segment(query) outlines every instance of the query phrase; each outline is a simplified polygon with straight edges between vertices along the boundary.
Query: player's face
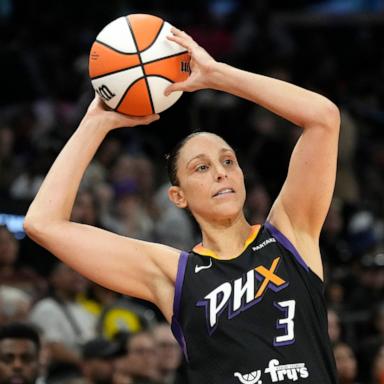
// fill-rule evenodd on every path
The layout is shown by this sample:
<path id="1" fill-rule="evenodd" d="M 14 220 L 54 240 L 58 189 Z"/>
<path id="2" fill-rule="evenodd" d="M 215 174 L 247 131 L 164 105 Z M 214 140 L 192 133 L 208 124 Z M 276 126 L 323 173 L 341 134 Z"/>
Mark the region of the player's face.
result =
<path id="1" fill-rule="evenodd" d="M 177 165 L 177 174 L 180 185 L 176 188 L 178 192 L 177 199 L 171 198 L 179 207 L 188 207 L 192 213 L 197 219 L 201 218 L 210 221 L 232 220 L 242 212 L 245 199 L 245 190 L 243 174 L 233 150 L 222 138 L 213 134 L 204 133 L 193 137 L 183 146 L 179 154 Z"/>

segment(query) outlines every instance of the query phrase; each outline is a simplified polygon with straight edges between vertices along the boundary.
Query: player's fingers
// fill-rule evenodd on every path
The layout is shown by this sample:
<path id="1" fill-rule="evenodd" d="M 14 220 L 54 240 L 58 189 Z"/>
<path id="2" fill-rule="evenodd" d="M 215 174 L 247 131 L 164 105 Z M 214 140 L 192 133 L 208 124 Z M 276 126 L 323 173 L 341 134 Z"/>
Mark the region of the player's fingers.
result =
<path id="1" fill-rule="evenodd" d="M 146 116 L 145 124 L 149 124 L 160 119 L 160 115 L 158 114 L 151 114 L 153 115 Z"/>
<path id="2" fill-rule="evenodd" d="M 140 117 L 142 116 L 137 117 L 133 116 L 130 116 L 130 119 L 134 121 L 136 125 L 147 125 L 155 121 L 159 120 L 160 116 L 157 114 L 153 114 L 151 115 L 146 116 Z"/>
<path id="3" fill-rule="evenodd" d="M 188 81 L 182 81 L 184 82 L 180 82 L 174 83 L 170 85 L 164 90 L 164 94 L 165 96 L 169 96 L 172 92 L 179 91 L 187 91 L 188 89 Z"/>
<path id="4" fill-rule="evenodd" d="M 199 47 L 198 44 L 193 41 L 189 42 L 190 41 L 185 41 L 185 39 L 174 36 L 167 36 L 168 39 L 178 44 L 183 47 L 188 51 L 189 55 L 193 55 L 193 54 L 198 47 Z"/>
<path id="5" fill-rule="evenodd" d="M 121 114 L 116 112 L 117 116 L 117 120 L 115 126 L 116 128 L 127 127 L 131 127 L 139 125 L 147 125 L 159 119 L 161 117 L 157 114 L 153 114 L 146 116 L 130 116 Z"/>
<path id="6" fill-rule="evenodd" d="M 191 46 L 190 42 L 187 41 L 181 37 L 180 37 L 173 35 L 169 35 L 168 34 L 167 39 L 176 43 L 189 50 L 190 50 L 190 46 Z"/>
<path id="7" fill-rule="evenodd" d="M 188 39 L 186 40 L 194 41 L 190 35 L 189 35 L 185 32 L 175 27 L 172 27 L 170 32 L 177 36 L 182 37 Z"/>
<path id="8" fill-rule="evenodd" d="M 195 46 L 199 45 L 193 40 L 193 38 L 183 31 L 179 30 L 178 29 L 173 27 L 171 30 L 171 33 L 173 33 L 169 36 L 181 39 L 177 41 L 179 41 L 190 46 Z"/>

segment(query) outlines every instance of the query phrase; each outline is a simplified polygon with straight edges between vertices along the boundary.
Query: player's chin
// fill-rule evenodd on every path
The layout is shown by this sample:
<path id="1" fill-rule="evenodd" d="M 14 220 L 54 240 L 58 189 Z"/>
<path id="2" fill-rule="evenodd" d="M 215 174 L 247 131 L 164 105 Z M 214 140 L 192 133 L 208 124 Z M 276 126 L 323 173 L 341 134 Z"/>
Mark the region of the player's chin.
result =
<path id="1" fill-rule="evenodd" d="M 219 205 L 216 205 L 213 211 L 214 211 L 214 215 L 216 219 L 220 219 L 225 220 L 236 218 L 241 212 L 243 208 L 243 205 L 236 201 L 225 201 L 227 202 L 223 202 Z"/>

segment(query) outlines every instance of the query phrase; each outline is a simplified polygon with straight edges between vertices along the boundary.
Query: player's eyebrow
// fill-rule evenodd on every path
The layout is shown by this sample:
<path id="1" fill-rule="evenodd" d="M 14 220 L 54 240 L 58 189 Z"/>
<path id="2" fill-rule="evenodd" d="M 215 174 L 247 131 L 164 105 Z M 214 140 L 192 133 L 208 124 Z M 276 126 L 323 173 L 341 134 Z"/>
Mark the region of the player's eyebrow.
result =
<path id="1" fill-rule="evenodd" d="M 201 153 L 192 158 L 187 162 L 186 167 L 188 167 L 191 162 L 196 159 L 201 158 L 206 158 L 207 156 L 206 154 L 202 153 Z M 235 154 L 233 150 L 230 148 L 225 147 L 221 148 L 219 152 L 221 153 L 228 152 L 232 152 L 230 153 Z"/>
<path id="2" fill-rule="evenodd" d="M 200 153 L 202 154 L 199 154 L 195 156 L 188 161 L 186 165 L 187 168 L 191 162 L 196 159 L 200 158 L 204 158 L 208 157 L 203 153 Z"/>

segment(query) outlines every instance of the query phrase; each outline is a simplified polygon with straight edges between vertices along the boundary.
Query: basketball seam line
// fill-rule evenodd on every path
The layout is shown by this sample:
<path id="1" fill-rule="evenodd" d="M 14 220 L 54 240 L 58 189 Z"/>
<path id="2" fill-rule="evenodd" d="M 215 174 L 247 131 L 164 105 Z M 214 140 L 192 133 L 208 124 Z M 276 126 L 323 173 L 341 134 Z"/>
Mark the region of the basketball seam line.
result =
<path id="1" fill-rule="evenodd" d="M 188 51 L 186 50 L 182 52 L 180 52 L 159 58 L 151 60 L 148 61 L 144 63 L 144 65 L 151 64 L 155 62 L 160 61 L 174 57 L 176 57 L 188 53 Z"/>
<path id="2" fill-rule="evenodd" d="M 157 74 L 152 74 L 154 75 L 147 75 L 147 77 L 157 77 L 162 78 L 172 83 L 174 83 L 173 81 L 165 76 Z"/>
<path id="3" fill-rule="evenodd" d="M 121 51 L 116 48 L 115 48 L 104 42 L 97 39 L 96 38 L 96 42 L 97 42 L 119 53 L 129 55 L 139 54 L 144 52 L 151 48 L 156 41 L 163 28 L 165 24 L 164 19 L 151 44 L 149 46 L 142 50 L 139 50 L 137 45 L 136 42 L 135 37 L 134 37 L 132 28 L 130 28 L 134 41 L 136 48 L 136 52 L 132 53 L 126 52 Z"/>
<path id="4" fill-rule="evenodd" d="M 115 107 L 115 111 L 117 111 L 117 110 L 121 104 L 126 95 L 133 86 L 134 85 L 139 81 L 143 79 L 143 77 L 139 77 L 139 78 L 132 82 L 125 91 L 117 106 Z"/>
<path id="5" fill-rule="evenodd" d="M 164 20 L 162 20 L 162 23 L 160 27 L 151 44 L 147 47 L 141 51 L 137 51 L 139 52 L 139 54 L 146 51 L 147 50 L 152 47 L 152 46 L 156 41 L 163 28 L 165 24 Z M 133 31 L 132 32 L 133 34 Z"/>
<path id="6" fill-rule="evenodd" d="M 123 72 L 128 70 L 137 68 L 143 66 L 140 64 L 135 65 L 130 67 L 127 67 L 110 72 L 108 72 L 102 75 L 94 76 L 96 77 L 91 77 L 91 80 L 94 80 L 102 78 L 107 76 L 117 74 L 115 73 Z"/>
<path id="7" fill-rule="evenodd" d="M 140 53 L 138 55 L 140 63 L 143 73 L 149 96 L 152 112 L 153 113 L 155 113 L 152 97 L 151 91 L 149 85 L 146 75 L 145 69 L 142 60 Z M 139 52 L 138 47 L 138 46 L 135 35 L 129 20 L 128 17 L 125 17 L 128 27 L 132 35 L 132 38 L 135 45 L 137 51 Z M 117 109 L 120 105 L 123 99 L 123 97 L 119 102 L 116 108 Z M 124 98 L 126 94 L 125 92 L 124 96 Z"/>
<path id="8" fill-rule="evenodd" d="M 96 42 L 107 47 L 116 52 L 125 55 L 135 55 L 139 53 L 137 52 L 131 52 L 133 53 L 121 51 L 102 41 L 96 39 L 95 42 Z"/>
<path id="9" fill-rule="evenodd" d="M 154 42 L 148 47 L 143 50 L 144 51 L 140 51 L 129 53 L 131 52 L 125 52 L 121 51 L 102 41 L 96 39 L 95 42 L 100 43 L 98 44 L 103 45 L 108 48 L 109 48 L 114 51 L 123 55 L 138 55 L 143 52 L 144 52 L 150 48 L 154 43 Z M 168 56 L 163 57 L 165 58 L 179 55 L 180 54 L 186 53 L 188 52 L 186 49 L 182 51 Z M 152 60 L 150 61 L 146 62 L 148 63 L 154 61 Z M 158 37 L 157 35 L 156 38 Z"/>
<path id="10" fill-rule="evenodd" d="M 125 96 L 129 91 L 132 87 L 134 85 L 140 80 L 144 78 L 142 76 L 131 83 L 126 90 L 123 95 L 123 99 Z M 156 74 L 157 75 L 147 75 L 147 77 L 157 77 L 162 78 L 170 82 L 172 82 L 172 80 L 164 76 Z M 116 106 L 115 111 L 117 108 Z"/>
<path id="11" fill-rule="evenodd" d="M 139 64 L 129 67 L 127 67 L 117 70 L 110 72 L 105 73 L 105 74 L 92 77 L 91 76 L 91 80 L 95 80 L 103 77 L 111 75 L 128 70 L 136 68 L 141 66 L 141 64 Z M 144 63 L 143 65 L 151 64 L 160 61 L 165 60 L 170 58 L 180 56 L 178 55 L 183 55 L 187 53 L 187 51 L 183 51 L 185 52 L 181 52 L 167 56 L 162 57 L 160 58 L 154 59 Z"/>

